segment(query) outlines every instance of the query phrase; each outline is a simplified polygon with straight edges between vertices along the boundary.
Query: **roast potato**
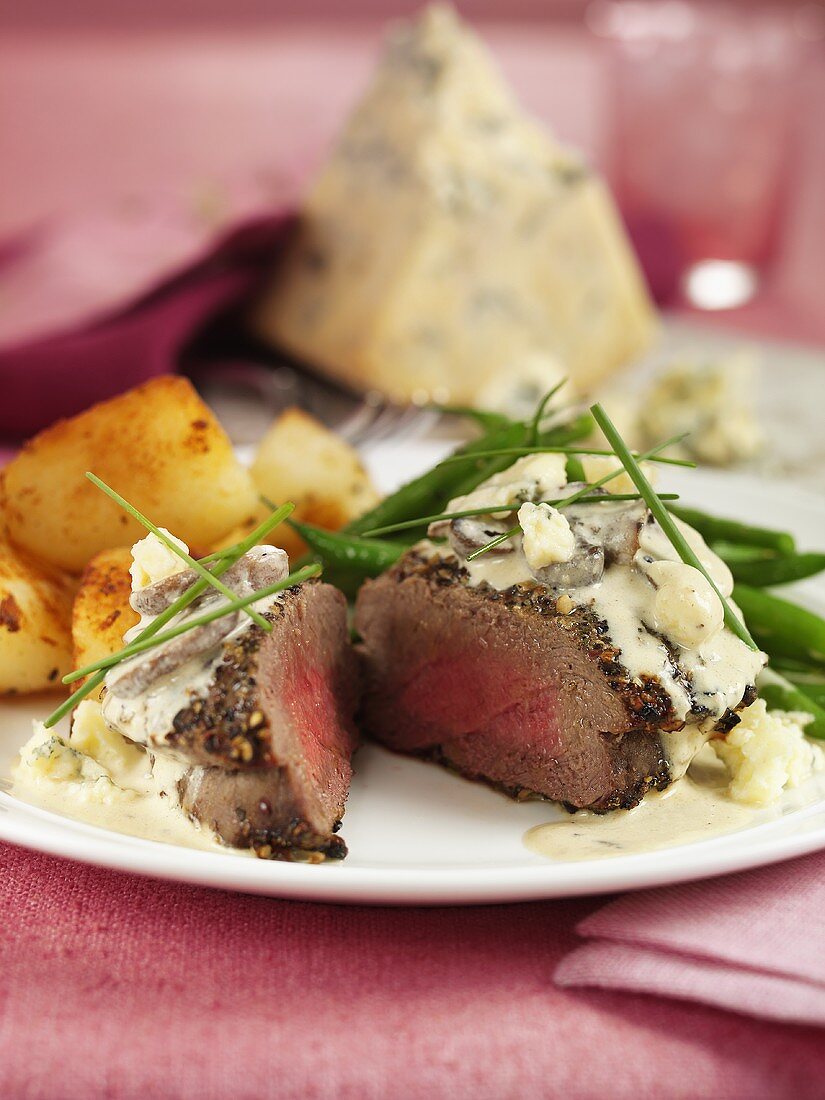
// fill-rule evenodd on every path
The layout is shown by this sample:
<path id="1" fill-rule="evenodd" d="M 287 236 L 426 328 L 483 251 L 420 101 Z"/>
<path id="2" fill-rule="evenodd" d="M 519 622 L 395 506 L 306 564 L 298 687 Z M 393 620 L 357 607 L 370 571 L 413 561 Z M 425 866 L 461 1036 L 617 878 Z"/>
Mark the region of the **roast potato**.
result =
<path id="1" fill-rule="evenodd" d="M 356 451 L 346 442 L 308 414 L 297 408 L 289 408 L 277 419 L 259 444 L 251 469 L 252 477 L 259 492 L 277 505 L 291 500 L 296 506 L 294 518 L 331 530 L 337 530 L 375 504 L 378 495 Z"/>
<path id="2" fill-rule="evenodd" d="M 60 686 L 60 678 L 72 668 L 71 611 L 74 586 L 70 579 L 36 561 L 28 554 L 13 545 L 0 534 L 0 694 L 32 692 Z"/>
<path id="3" fill-rule="evenodd" d="M 129 570 L 132 560 L 129 548 L 117 548 L 103 551 L 92 559 L 84 571 L 72 607 L 71 630 L 74 658 L 74 667 L 79 668 L 115 653 L 123 647 L 123 634 L 138 622 L 139 617 L 129 604 L 131 581 Z"/>
<path id="4" fill-rule="evenodd" d="M 145 534 L 144 529 L 83 476 L 90 469 L 150 517 L 192 546 L 209 546 L 254 513 L 258 502 L 250 474 L 239 464 L 223 429 L 186 379 L 164 375 L 68 420 L 60 421 L 31 440 L 5 469 L 4 508 L 11 537 L 16 543 L 48 563 L 78 574 L 99 551 L 132 543 Z"/>

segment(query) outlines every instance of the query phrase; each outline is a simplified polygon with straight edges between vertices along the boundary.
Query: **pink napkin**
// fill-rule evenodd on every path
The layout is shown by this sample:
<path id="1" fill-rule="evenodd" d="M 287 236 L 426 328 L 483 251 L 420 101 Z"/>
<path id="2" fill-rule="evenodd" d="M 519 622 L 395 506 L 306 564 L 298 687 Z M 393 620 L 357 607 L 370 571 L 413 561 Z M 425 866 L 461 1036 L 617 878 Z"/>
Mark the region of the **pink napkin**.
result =
<path id="1" fill-rule="evenodd" d="M 559 986 L 576 986 L 626 990 L 699 1001 L 767 1019 L 825 1025 L 825 855 L 815 854 L 805 858 L 735 876 L 623 896 L 588 917 L 577 926 L 577 931 L 589 941 L 566 957 L 555 973 Z"/>
<path id="2" fill-rule="evenodd" d="M 92 868 L 0 844 L 0 1096 L 14 1100 L 142 1100 L 153 1099 L 312 1100 L 320 1096 L 357 1100 L 462 1098 L 497 1100 L 567 1096 L 580 1100 L 667 1098 L 730 1100 L 817 1100 L 825 1077 L 825 1044 L 821 1030 L 762 1021 L 704 1006 L 607 991 L 589 992 L 558 988 L 551 979 L 560 960 L 575 944 L 574 926 L 598 903 L 588 900 L 450 909 L 369 908 L 293 903 L 166 883 Z"/>
<path id="3" fill-rule="evenodd" d="M 136 218 L 125 227 L 117 220 L 99 222 L 83 248 L 71 221 L 42 229 L 0 251 L 0 390 L 5 396 L 0 405 L 0 435 L 20 439 L 54 422 L 159 374 L 176 370 L 182 350 L 207 323 L 244 303 L 268 269 L 291 221 L 291 215 L 275 213 L 246 220 L 216 238 L 204 229 L 187 233 L 156 218 Z M 146 235 L 159 245 L 154 259 L 147 255 Z M 77 271 L 78 257 L 84 259 L 85 282 Z M 34 331 L 49 332 L 45 338 L 33 339 Z M 11 315 L 9 287 L 17 310 Z M 173 270 L 158 265 L 175 261 Z"/>

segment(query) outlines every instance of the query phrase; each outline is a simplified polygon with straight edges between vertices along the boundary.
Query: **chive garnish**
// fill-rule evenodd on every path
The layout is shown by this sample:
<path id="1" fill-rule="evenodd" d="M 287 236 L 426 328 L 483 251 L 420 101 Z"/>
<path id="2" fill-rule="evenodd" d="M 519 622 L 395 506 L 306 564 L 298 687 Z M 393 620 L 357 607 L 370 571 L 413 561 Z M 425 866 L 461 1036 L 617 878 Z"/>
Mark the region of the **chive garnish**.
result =
<path id="1" fill-rule="evenodd" d="M 244 597 L 235 597 L 229 602 L 177 625 L 169 630 L 149 638 L 132 642 L 116 653 L 75 671 L 71 675 L 73 681 L 98 670 L 108 669 L 138 654 L 165 643 L 181 635 L 198 626 L 206 625 L 235 611 L 248 608 L 251 604 L 299 584 L 321 573 L 321 564 L 313 563 L 290 574 L 283 580 L 256 591 Z"/>
<path id="2" fill-rule="evenodd" d="M 547 392 L 541 399 L 538 404 L 530 424 L 528 435 L 528 442 L 534 444 L 538 442 L 542 417 L 543 417 L 547 406 L 552 399 L 568 381 L 564 378 Z"/>
<path id="3" fill-rule="evenodd" d="M 515 501 L 500 505 L 490 505 L 478 508 L 452 512 L 443 512 L 373 529 L 362 533 L 363 538 L 375 538 L 401 531 L 425 526 L 431 523 L 468 517 L 486 516 L 517 511 L 524 501 Z M 577 494 L 567 498 L 560 498 L 538 502 L 560 507 L 575 500 L 584 503 L 600 504 L 621 501 L 635 501 L 644 499 L 637 493 L 588 496 Z M 662 499 L 674 500 L 679 498 L 678 493 L 663 494 Z M 589 493 L 596 486 L 601 485 L 601 481 L 587 486 L 581 493 Z M 619 470 L 609 476 L 616 476 L 623 471 Z"/>
<path id="4" fill-rule="evenodd" d="M 295 506 L 291 503 L 286 503 L 277 509 L 242 540 L 238 543 L 220 552 L 220 558 L 212 571 L 212 576 L 220 576 L 291 514 Z M 200 579 L 159 615 L 141 632 L 135 642 L 156 636 L 168 622 L 203 594 L 210 585 L 206 580 Z M 43 725 L 50 729 L 75 707 L 77 703 L 97 689 L 104 681 L 105 671 L 98 671 L 93 675 L 48 717 Z M 63 682 L 70 682 L 67 676 Z"/>
<path id="5" fill-rule="evenodd" d="M 437 466 L 442 466 L 485 457 L 496 457 L 500 455 L 511 455 L 515 457 L 546 453 L 553 454 L 593 456 L 607 456 L 618 457 L 614 451 L 606 449 L 556 446 L 542 447 L 519 447 L 495 449 L 484 451 L 478 451 L 468 454 L 452 455 L 442 460 Z M 675 466 L 695 468 L 697 463 L 689 460 L 672 458 L 659 455 L 650 458 L 634 453 L 637 459 Z"/>
<path id="6" fill-rule="evenodd" d="M 662 503 L 662 497 L 657 495 L 641 468 L 602 406 L 597 403 L 590 410 L 596 422 L 621 461 L 625 470 L 646 502 L 647 506 L 684 563 L 698 570 L 704 576 L 716 593 L 723 607 L 725 623 L 731 631 L 753 650 L 759 649 L 744 623 L 734 611 L 676 525 L 671 515 Z"/>
<path id="7" fill-rule="evenodd" d="M 565 498 L 555 502 L 555 506 L 560 510 L 575 503 L 591 503 L 590 499 L 587 495 L 594 489 L 601 487 L 622 474 L 624 470 L 620 468 L 607 474 Z M 467 556 L 467 561 L 473 560 L 521 533 L 521 525 L 516 525 L 504 533 L 491 540 Z M 686 433 L 670 438 L 649 451 L 639 456 L 640 461 L 651 460 L 663 450 L 682 440 Z M 637 500 L 644 498 L 636 494 L 611 494 L 606 497 L 595 497 L 597 501 Z M 673 494 L 663 494 L 661 499 L 673 499 Z M 608 452 L 619 457 L 615 452 Z"/>
<path id="8" fill-rule="evenodd" d="M 94 474 L 87 471 L 86 476 L 90 481 L 148 530 L 163 542 L 165 546 L 197 573 L 204 580 L 221 594 L 230 600 L 235 598 L 235 593 L 220 581 L 217 576 L 185 551 L 159 527 L 150 520 L 133 505 Z M 247 608 L 247 614 L 258 626 L 267 631 L 271 631 L 271 624 L 257 612 Z"/>

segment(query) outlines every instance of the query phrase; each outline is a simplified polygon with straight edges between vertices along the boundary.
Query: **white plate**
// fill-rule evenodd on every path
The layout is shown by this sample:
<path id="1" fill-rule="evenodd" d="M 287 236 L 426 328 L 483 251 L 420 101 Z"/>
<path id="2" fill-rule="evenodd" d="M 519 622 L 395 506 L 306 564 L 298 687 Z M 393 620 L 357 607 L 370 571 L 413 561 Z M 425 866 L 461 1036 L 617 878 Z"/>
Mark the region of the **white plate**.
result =
<path id="1" fill-rule="evenodd" d="M 402 758 L 368 744 L 356 755 L 356 772 L 342 831 L 351 853 L 344 863 L 313 866 L 266 862 L 236 855 L 192 850 L 132 838 L 90 826 L 27 805 L 0 792 L 0 838 L 35 849 L 107 867 L 193 883 L 276 896 L 352 903 L 455 904 L 511 901 L 626 890 L 718 875 L 779 861 L 825 847 L 825 794 L 815 795 L 803 809 L 790 808 L 778 820 L 765 820 L 728 836 L 653 852 L 594 861 L 553 863 L 529 852 L 521 842 L 526 829 L 562 814 L 546 803 L 518 804 L 493 791 L 454 776 L 436 766 Z M 662 481 L 683 492 L 686 501 L 719 513 L 792 529 L 803 546 L 815 547 L 825 533 L 825 507 L 819 498 L 747 478 L 703 472 L 674 472 Z M 427 465 L 445 445 L 422 441 L 383 445 L 369 457 L 379 479 L 387 488 Z M 6 775 L 17 751 L 29 735 L 31 718 L 42 714 L 47 702 L 4 703 L 0 708 L 0 776 Z M 811 603 L 825 608 L 825 584 L 820 578 L 796 588 Z"/>

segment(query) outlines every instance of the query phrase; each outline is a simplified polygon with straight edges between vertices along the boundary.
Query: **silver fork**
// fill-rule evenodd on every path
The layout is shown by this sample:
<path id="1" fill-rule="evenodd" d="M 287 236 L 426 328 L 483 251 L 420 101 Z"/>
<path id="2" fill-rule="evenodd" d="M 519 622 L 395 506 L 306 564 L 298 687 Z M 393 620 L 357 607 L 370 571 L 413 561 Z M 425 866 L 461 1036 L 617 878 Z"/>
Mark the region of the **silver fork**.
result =
<path id="1" fill-rule="evenodd" d="M 199 366 L 194 380 L 205 399 L 213 406 L 235 444 L 253 444 L 263 435 L 273 418 L 290 406 L 300 407 L 334 430 L 354 446 L 362 447 L 390 439 L 401 440 L 424 434 L 437 420 L 439 414 L 434 410 L 411 405 L 395 405 L 376 393 L 358 396 L 309 372 L 287 364 L 269 367 L 253 361 L 231 362 L 222 361 Z"/>
<path id="2" fill-rule="evenodd" d="M 351 445 L 362 449 L 374 444 L 392 439 L 397 442 L 423 436 L 438 420 L 439 415 L 436 410 L 412 405 L 400 406 L 382 401 L 372 403 L 368 399 L 338 431 Z"/>

